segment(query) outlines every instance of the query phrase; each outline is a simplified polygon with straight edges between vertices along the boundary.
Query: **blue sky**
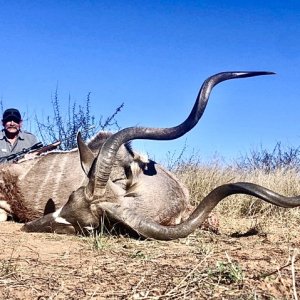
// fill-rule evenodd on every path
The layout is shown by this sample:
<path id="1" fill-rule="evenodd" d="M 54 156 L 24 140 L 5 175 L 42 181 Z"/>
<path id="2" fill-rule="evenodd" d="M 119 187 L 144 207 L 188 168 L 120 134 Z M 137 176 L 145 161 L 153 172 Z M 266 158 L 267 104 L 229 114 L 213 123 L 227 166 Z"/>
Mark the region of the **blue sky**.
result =
<path id="1" fill-rule="evenodd" d="M 210 75 L 223 71 L 242 70 L 256 70 L 275 71 L 277 75 L 227 81 L 217 86 L 213 91 L 204 116 L 193 130 L 178 140 L 165 142 L 143 141 L 135 143 L 136 147 L 160 161 L 164 160 L 168 151 L 179 153 L 186 144 L 186 155 L 195 150 L 199 156 L 209 160 L 216 153 L 228 160 L 262 145 L 271 148 L 280 140 L 284 145 L 295 146 L 300 145 L 300 124 L 298 115 L 300 110 L 300 1 L 246 1 L 217 0 L 213 1 L 72 1 L 0 1 L 0 40 L 1 44 L 0 59 L 0 96 L 5 107 L 16 107 L 29 116 L 29 122 L 25 125 L 34 132 L 33 118 L 35 114 L 42 117 L 52 113 L 51 98 L 57 86 L 63 110 L 67 106 L 69 94 L 76 103 L 83 103 L 87 95 L 91 91 L 92 108 L 96 117 L 109 116 L 120 103 L 125 102 L 125 107 L 118 117 L 119 124 L 122 128 L 134 125 L 160 127 L 170 127 L 178 124 L 186 118 L 190 111 L 202 82 Z"/>

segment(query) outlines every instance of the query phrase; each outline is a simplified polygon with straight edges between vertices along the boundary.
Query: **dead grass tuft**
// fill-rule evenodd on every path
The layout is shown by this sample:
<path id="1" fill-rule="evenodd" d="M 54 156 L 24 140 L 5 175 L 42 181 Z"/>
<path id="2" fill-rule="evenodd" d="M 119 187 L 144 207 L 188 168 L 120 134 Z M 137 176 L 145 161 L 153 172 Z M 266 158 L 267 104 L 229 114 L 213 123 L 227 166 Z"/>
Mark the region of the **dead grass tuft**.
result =
<path id="1" fill-rule="evenodd" d="M 267 173 L 263 170 L 245 171 L 232 167 L 225 167 L 217 162 L 209 164 L 183 164 L 178 167 L 176 171 L 178 176 L 188 187 L 190 191 L 192 203 L 197 204 L 213 189 L 222 184 L 244 181 L 258 184 L 268 188 L 280 194 L 287 196 L 295 196 L 300 194 L 300 176 L 296 169 L 278 169 Z M 242 195 L 233 195 L 222 201 L 214 210 L 220 214 L 232 217 L 240 217 L 263 218 L 267 220 L 280 220 L 284 223 L 287 219 L 292 222 L 299 222 L 300 218 L 300 213 L 299 208 L 290 209 L 280 208 L 250 196 Z"/>

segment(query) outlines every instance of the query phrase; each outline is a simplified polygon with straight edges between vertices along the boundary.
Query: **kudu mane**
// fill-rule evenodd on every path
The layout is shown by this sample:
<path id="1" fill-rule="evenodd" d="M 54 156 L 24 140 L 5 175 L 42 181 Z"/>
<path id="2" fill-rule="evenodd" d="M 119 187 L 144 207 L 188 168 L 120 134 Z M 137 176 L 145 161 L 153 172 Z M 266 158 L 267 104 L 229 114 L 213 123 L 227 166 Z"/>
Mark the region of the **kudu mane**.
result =
<path id="1" fill-rule="evenodd" d="M 40 216 L 35 210 L 30 208 L 26 206 L 26 202 L 22 193 L 19 187 L 16 183 L 18 180 L 17 176 L 12 174 L 8 171 L 3 171 L 1 175 L 2 175 L 2 182 L 0 182 L 0 190 L 3 195 L 5 195 L 5 199 L 7 203 L 9 203 L 11 211 L 17 212 L 16 217 L 17 221 L 27 222 L 36 218 Z"/>

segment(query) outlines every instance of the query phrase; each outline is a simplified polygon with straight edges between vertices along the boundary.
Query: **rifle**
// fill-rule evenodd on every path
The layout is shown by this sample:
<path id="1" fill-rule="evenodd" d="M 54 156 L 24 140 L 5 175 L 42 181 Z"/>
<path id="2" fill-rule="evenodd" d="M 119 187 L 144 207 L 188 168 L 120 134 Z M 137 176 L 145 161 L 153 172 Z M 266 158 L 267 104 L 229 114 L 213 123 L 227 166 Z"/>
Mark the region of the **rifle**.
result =
<path id="1" fill-rule="evenodd" d="M 11 154 L 7 156 L 3 157 L 0 158 L 1 162 L 3 162 L 2 160 L 10 161 L 13 160 L 13 162 L 17 162 L 22 159 L 24 158 L 25 154 L 30 153 L 36 153 L 36 155 L 40 155 L 42 153 L 53 150 L 58 147 L 61 143 L 61 142 L 62 141 L 58 140 L 53 143 L 45 146 L 40 142 L 39 142 L 28 148 L 25 148 L 21 151 L 14 154 Z M 72 138 L 77 134 L 74 134 L 62 140 L 63 142 Z M 86 132 L 94 128 L 95 127 L 94 125 L 87 128 Z"/>
<path id="2" fill-rule="evenodd" d="M 40 155 L 40 154 L 54 149 L 58 147 L 61 143 L 60 141 L 57 141 L 53 143 L 45 146 L 40 142 L 39 142 L 28 148 L 24 148 L 23 150 L 13 154 L 12 154 L 2 158 L 4 158 L 8 161 L 14 160 L 13 161 L 13 162 L 17 162 L 21 159 L 24 158 L 25 155 L 29 153 L 35 153 L 36 155 Z"/>

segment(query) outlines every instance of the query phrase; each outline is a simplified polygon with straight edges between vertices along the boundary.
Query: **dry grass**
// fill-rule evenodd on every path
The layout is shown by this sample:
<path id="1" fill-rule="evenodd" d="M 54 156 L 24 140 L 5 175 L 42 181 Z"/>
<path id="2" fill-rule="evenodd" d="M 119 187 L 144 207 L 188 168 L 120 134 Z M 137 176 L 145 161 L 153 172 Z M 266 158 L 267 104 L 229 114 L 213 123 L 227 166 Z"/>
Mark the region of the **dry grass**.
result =
<path id="1" fill-rule="evenodd" d="M 215 163 L 204 165 L 195 164 L 187 165 L 180 165 L 176 171 L 177 175 L 189 188 L 193 204 L 197 204 L 213 189 L 218 186 L 226 183 L 230 183 L 244 181 L 258 184 L 270 189 L 280 194 L 287 196 L 293 196 L 300 195 L 300 174 L 294 169 L 280 169 L 267 173 L 261 170 L 249 172 L 237 169 L 233 167 L 222 167 L 219 163 Z M 300 213 L 299 208 L 289 209 L 280 208 L 250 196 L 234 195 L 223 200 L 214 210 L 220 214 L 232 217 L 250 217 L 260 219 L 269 218 L 283 221 L 287 219 L 294 222 L 300 222 Z"/>
<path id="2" fill-rule="evenodd" d="M 300 246 L 300 239 L 296 235 L 288 241 L 283 238 L 286 233 L 283 229 L 275 226 L 266 236 L 256 235 L 247 237 L 235 238 L 223 233 L 219 235 L 200 231 L 184 239 L 169 242 L 157 241 L 141 241 L 123 237 L 102 236 L 102 249 L 95 249 L 93 238 L 84 238 L 43 234 L 27 234 L 19 231 L 19 224 L 8 223 L 0 227 L 1 241 L 4 252 L 0 253 L 0 299 L 196 299 L 295 299 L 300 290 L 300 270 L 298 250 Z M 287 231 L 298 231 L 288 226 Z"/>

